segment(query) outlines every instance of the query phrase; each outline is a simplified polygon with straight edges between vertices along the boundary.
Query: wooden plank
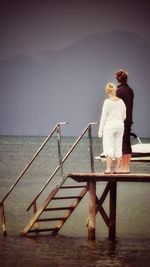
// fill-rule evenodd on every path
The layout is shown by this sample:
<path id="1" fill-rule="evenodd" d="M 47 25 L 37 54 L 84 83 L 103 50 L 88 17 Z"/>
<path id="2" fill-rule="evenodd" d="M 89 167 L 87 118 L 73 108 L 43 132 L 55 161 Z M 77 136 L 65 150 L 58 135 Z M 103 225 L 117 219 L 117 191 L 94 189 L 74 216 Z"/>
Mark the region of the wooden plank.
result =
<path id="1" fill-rule="evenodd" d="M 34 229 L 29 230 L 28 233 L 33 233 L 44 232 L 53 231 L 53 232 L 57 231 L 57 230 L 56 226 L 55 228 L 45 228 L 36 230 Z"/>
<path id="2" fill-rule="evenodd" d="M 58 200 L 65 199 L 63 200 L 68 199 L 72 199 L 81 198 L 78 196 L 65 196 L 67 197 L 63 196 L 65 197 L 54 197 L 53 200 Z"/>
<path id="3" fill-rule="evenodd" d="M 37 222 L 44 222 L 53 221 L 57 221 L 62 220 L 63 221 L 66 219 L 62 217 L 56 217 L 54 218 L 43 218 L 37 219 Z"/>
<path id="4" fill-rule="evenodd" d="M 76 186 L 63 186 L 59 188 L 62 189 L 69 189 L 82 188 L 86 188 L 85 184 L 84 186 L 78 186 L 80 185 Z"/>
<path id="5" fill-rule="evenodd" d="M 71 173 L 67 175 L 69 177 L 73 179 L 78 182 L 89 182 L 90 180 L 95 181 L 108 181 L 113 182 L 111 181 L 122 182 L 150 182 L 150 174 L 146 173 L 139 173 L 121 174 L 105 174 L 102 172 L 98 173 L 98 172 L 96 173 Z"/>
<path id="6" fill-rule="evenodd" d="M 98 212 L 99 211 L 103 219 L 107 226 L 108 228 L 109 226 L 110 220 L 107 215 L 105 211 L 102 206 L 102 205 L 108 194 L 110 190 L 110 183 L 108 182 L 104 190 L 104 191 L 101 196 L 99 200 L 96 196 L 96 205 L 97 203 L 96 210 L 96 215 Z"/>
<path id="7" fill-rule="evenodd" d="M 67 210 L 72 210 L 72 207 L 68 207 L 70 206 L 66 207 L 61 207 L 51 208 L 47 208 L 44 210 L 45 212 L 54 211 Z"/>
<path id="8" fill-rule="evenodd" d="M 104 190 L 104 191 L 101 196 L 99 200 L 98 201 L 99 205 L 102 205 L 107 196 L 110 189 L 110 183 L 108 182 Z"/>
<path id="9" fill-rule="evenodd" d="M 108 228 L 110 224 L 110 220 L 107 215 L 104 209 L 101 205 L 97 205 L 96 212 L 97 213 L 99 211 L 104 221 L 107 226 Z"/>
<path id="10" fill-rule="evenodd" d="M 6 220 L 5 215 L 3 202 L 1 203 L 0 204 L 0 216 L 2 225 L 3 235 L 6 236 L 7 235 L 6 224 Z"/>

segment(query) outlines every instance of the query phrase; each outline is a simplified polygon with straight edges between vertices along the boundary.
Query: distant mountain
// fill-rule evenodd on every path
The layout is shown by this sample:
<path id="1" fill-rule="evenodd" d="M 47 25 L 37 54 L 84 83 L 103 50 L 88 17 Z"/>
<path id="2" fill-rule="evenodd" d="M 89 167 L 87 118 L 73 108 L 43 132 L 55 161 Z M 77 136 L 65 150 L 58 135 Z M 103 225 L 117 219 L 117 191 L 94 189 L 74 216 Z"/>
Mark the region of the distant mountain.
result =
<path id="1" fill-rule="evenodd" d="M 138 135 L 150 137 L 150 128 L 145 119 L 148 113 L 148 108 L 150 100 L 149 91 L 150 48 L 150 44 L 140 37 L 128 32 L 111 32 L 98 35 L 94 35 L 79 41 L 59 51 L 45 51 L 37 54 L 25 55 L 16 55 L 0 62 L 0 89 L 1 93 L 0 104 L 0 121 L 1 123 L 0 134 L 46 134 L 50 127 L 58 121 L 68 119 L 70 126 L 66 131 L 66 135 L 78 135 L 87 122 L 99 120 L 102 104 L 105 97 L 104 88 L 105 84 L 109 81 L 115 82 L 114 73 L 118 68 L 126 68 L 129 73 L 129 83 L 134 89 L 135 94 L 134 113 L 134 129 Z"/>

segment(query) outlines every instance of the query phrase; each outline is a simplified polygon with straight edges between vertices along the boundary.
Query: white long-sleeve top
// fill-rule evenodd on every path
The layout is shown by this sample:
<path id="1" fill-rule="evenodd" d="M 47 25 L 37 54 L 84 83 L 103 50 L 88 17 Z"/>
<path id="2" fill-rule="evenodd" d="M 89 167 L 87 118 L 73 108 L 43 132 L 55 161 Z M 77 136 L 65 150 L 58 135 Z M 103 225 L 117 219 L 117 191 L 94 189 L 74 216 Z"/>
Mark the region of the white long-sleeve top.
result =
<path id="1" fill-rule="evenodd" d="M 122 128 L 124 127 L 124 121 L 126 117 L 126 107 L 122 99 L 113 100 L 109 98 L 107 99 L 105 99 L 103 104 L 102 111 L 101 115 L 99 128 L 98 135 L 100 137 L 102 137 L 104 129 Z"/>

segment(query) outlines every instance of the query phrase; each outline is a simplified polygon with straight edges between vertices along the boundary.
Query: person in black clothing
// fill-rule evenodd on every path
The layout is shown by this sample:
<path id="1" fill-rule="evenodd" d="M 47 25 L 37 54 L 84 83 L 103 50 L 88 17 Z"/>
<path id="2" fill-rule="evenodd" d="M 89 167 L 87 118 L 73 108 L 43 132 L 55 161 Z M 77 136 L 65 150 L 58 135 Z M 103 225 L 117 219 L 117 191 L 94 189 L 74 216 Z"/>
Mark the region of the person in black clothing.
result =
<path id="1" fill-rule="evenodd" d="M 124 131 L 123 140 L 122 151 L 123 153 L 122 158 L 122 162 L 120 171 L 124 173 L 130 173 L 130 166 L 131 154 L 132 152 L 130 139 L 131 129 L 133 122 L 132 118 L 133 116 L 133 105 L 134 93 L 132 87 L 131 89 L 127 82 L 128 78 L 128 73 L 125 71 L 121 69 L 117 71 L 116 72 L 116 78 L 119 83 L 116 93 L 117 96 L 123 100 L 126 106 L 126 118 L 124 122 Z"/>

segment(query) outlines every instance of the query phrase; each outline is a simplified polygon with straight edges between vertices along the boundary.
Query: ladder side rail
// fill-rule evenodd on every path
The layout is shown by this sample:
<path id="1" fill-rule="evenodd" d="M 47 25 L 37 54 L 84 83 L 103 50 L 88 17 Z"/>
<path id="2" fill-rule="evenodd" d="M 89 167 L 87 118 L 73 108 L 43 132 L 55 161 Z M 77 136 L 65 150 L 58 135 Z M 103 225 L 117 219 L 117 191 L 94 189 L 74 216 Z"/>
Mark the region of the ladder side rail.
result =
<path id="1" fill-rule="evenodd" d="M 89 128 L 90 124 L 91 125 L 97 124 L 97 122 L 92 122 L 94 123 L 88 123 L 88 125 L 86 126 L 81 134 L 75 142 L 67 153 L 62 160 L 62 165 L 65 162 L 74 149 L 80 141 Z M 57 167 L 49 178 L 46 182 L 42 189 L 39 191 L 29 206 L 28 205 L 27 211 L 29 211 L 32 206 L 42 193 L 53 178 L 60 168 L 60 165 L 57 166 Z"/>

